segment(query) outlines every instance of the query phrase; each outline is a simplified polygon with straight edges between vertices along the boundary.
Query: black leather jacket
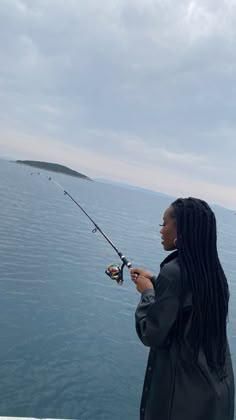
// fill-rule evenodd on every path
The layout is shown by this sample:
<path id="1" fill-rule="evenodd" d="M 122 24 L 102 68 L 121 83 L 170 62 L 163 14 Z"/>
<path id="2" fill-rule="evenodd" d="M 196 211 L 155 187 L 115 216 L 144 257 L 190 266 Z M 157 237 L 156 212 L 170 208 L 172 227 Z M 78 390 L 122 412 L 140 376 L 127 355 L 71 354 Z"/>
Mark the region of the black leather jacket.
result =
<path id="1" fill-rule="evenodd" d="M 144 345 L 149 346 L 150 350 L 143 389 L 140 411 L 140 420 L 234 420 L 234 382 L 231 358 L 228 350 L 226 361 L 227 378 L 223 382 L 219 380 L 218 376 L 209 369 L 204 353 L 200 351 L 197 363 L 193 361 L 189 348 L 184 342 L 179 347 L 175 335 L 175 327 L 179 309 L 179 295 L 180 271 L 177 251 L 167 257 L 161 265 L 160 275 L 153 281 L 155 290 L 151 289 L 144 291 L 136 311 L 136 328 L 138 336 Z M 191 325 L 192 309 L 191 291 L 185 294 L 184 305 L 184 329 L 186 334 Z"/>

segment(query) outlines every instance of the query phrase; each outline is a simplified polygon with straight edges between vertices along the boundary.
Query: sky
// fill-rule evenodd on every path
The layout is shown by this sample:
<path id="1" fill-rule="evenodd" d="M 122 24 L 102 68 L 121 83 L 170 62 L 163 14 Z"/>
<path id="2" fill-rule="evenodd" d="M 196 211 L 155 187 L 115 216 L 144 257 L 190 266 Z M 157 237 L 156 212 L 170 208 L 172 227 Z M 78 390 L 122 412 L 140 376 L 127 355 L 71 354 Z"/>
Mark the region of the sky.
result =
<path id="1" fill-rule="evenodd" d="M 63 164 L 92 178 L 107 179 L 147 188 L 177 197 L 194 196 L 236 210 L 236 26 L 236 0 L 230 0 L 45 0 L 0 0 L 0 156 L 8 156 L 17 159 L 41 160 Z"/>

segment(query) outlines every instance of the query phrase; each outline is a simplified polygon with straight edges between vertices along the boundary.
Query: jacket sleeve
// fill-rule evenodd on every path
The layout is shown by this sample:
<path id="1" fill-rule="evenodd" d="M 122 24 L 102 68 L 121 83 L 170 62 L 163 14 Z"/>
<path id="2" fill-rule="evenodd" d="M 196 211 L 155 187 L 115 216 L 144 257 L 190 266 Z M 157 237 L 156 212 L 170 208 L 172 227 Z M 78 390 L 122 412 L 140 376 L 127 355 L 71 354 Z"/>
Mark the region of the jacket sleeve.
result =
<path id="1" fill-rule="evenodd" d="M 140 302 L 136 310 L 135 316 L 136 324 L 136 330 L 139 337 L 143 344 L 150 347 L 157 346 L 161 347 L 165 345 L 168 336 L 177 319 L 179 308 L 179 294 L 178 290 L 179 286 L 176 278 L 166 277 L 160 273 L 157 279 L 157 284 L 155 293 L 153 289 L 148 289 L 143 292 Z"/>

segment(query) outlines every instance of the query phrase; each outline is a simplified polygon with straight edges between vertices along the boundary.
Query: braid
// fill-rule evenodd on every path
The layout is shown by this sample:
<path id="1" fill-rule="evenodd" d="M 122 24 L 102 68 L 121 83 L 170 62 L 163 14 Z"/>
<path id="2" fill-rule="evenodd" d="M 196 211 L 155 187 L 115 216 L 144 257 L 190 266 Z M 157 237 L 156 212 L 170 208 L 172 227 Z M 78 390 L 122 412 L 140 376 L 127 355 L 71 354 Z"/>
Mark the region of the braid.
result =
<path id="1" fill-rule="evenodd" d="M 178 254 L 181 272 L 181 303 L 183 300 L 184 285 L 188 283 L 192 292 L 193 306 L 193 313 L 192 324 L 189 339 L 195 358 L 197 358 L 200 348 L 202 348 L 206 356 L 207 361 L 210 367 L 219 372 L 224 371 L 227 338 L 226 337 L 226 324 L 228 313 L 229 292 L 228 287 L 227 280 L 219 260 L 217 249 L 217 243 L 216 222 L 215 215 L 206 202 L 192 197 L 184 199 L 178 199 L 172 203 L 176 220 L 177 228 L 177 240 Z M 180 315 L 180 325 L 182 321 L 182 309 Z"/>

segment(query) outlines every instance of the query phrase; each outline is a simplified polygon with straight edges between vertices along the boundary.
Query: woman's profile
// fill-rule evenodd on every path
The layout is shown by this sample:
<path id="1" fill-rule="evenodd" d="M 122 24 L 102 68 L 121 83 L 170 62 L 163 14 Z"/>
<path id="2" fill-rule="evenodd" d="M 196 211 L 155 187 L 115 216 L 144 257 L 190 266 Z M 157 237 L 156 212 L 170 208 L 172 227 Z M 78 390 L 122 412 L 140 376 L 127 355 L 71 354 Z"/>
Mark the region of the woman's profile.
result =
<path id="1" fill-rule="evenodd" d="M 172 251 L 162 263 L 158 277 L 154 276 L 146 270 L 135 268 L 131 269 L 131 277 L 142 297 L 136 311 L 136 331 L 142 343 L 150 348 L 140 408 L 140 420 L 234 420 L 234 380 L 231 359 L 227 337 L 227 325 L 229 293 L 227 280 L 218 257 L 216 223 L 215 215 L 206 202 L 195 198 L 180 198 L 173 202 L 165 212 L 160 233 L 163 247 L 167 251 Z"/>

